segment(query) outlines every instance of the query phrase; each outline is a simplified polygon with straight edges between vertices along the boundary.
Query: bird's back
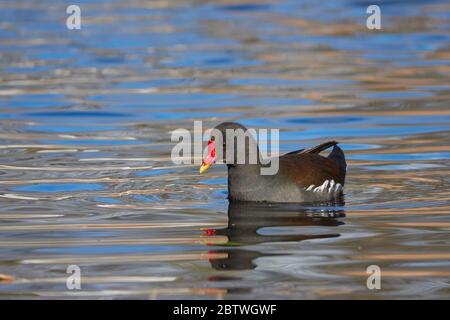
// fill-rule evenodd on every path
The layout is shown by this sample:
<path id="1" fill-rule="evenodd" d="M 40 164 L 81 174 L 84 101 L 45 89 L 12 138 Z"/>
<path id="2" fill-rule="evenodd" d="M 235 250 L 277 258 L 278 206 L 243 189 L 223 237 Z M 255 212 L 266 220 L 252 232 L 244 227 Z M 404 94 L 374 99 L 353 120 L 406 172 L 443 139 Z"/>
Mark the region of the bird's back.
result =
<path id="1" fill-rule="evenodd" d="M 244 201 L 291 202 L 299 202 L 322 201 L 331 200 L 341 195 L 345 180 L 346 165 L 344 153 L 333 141 L 334 148 L 328 157 L 323 157 L 317 153 L 323 150 L 317 147 L 310 149 L 314 151 L 302 150 L 284 155 L 279 158 L 279 171 L 275 174 L 266 176 L 254 173 L 257 171 L 241 170 L 238 168 L 233 168 L 229 169 L 229 200 Z"/>

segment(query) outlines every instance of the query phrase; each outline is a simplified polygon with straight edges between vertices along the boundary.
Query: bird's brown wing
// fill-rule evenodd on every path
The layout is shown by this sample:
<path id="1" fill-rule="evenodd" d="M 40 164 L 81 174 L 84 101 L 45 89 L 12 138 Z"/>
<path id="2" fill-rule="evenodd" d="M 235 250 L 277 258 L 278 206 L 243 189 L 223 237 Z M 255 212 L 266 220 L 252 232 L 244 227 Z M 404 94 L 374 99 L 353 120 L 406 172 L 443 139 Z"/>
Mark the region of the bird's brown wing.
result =
<path id="1" fill-rule="evenodd" d="M 284 176 L 285 179 L 289 179 L 295 182 L 299 186 L 307 188 L 312 185 L 319 186 L 323 184 L 325 180 L 332 180 L 343 185 L 345 177 L 342 177 L 339 166 L 335 160 L 318 155 L 314 153 L 304 153 L 296 155 L 285 155 L 280 158 L 280 174 Z"/>

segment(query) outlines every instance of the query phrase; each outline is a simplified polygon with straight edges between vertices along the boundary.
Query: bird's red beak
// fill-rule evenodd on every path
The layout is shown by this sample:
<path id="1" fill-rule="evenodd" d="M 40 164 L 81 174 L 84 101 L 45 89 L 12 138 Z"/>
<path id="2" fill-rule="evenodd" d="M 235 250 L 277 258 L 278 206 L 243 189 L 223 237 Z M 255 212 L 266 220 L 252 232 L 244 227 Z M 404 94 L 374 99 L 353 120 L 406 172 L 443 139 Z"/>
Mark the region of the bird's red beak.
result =
<path id="1" fill-rule="evenodd" d="M 209 140 L 208 143 L 208 155 L 203 159 L 202 164 L 199 170 L 200 174 L 201 174 L 208 170 L 209 167 L 216 161 L 215 142 L 214 140 Z"/>

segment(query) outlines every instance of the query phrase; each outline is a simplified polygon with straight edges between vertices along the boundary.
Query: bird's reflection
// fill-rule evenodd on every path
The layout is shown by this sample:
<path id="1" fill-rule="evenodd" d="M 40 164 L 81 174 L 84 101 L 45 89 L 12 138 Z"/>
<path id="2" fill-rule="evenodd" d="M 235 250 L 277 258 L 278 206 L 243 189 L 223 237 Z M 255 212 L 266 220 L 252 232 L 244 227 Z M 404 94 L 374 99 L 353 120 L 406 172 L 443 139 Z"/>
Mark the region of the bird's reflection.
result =
<path id="1" fill-rule="evenodd" d="M 314 206 L 284 205 L 272 205 L 256 203 L 230 203 L 228 209 L 228 227 L 223 229 L 217 229 L 209 230 L 210 234 L 227 236 L 228 240 L 226 244 L 229 248 L 218 250 L 213 250 L 209 253 L 218 253 L 225 254 L 226 258 L 213 259 L 209 260 L 213 268 L 217 270 L 239 270 L 254 269 L 256 266 L 253 261 L 258 257 L 276 255 L 261 252 L 241 249 L 243 246 L 259 244 L 269 242 L 293 242 L 305 240 L 339 237 L 341 235 L 336 232 L 327 232 L 287 235 L 266 234 L 260 230 L 267 227 L 318 227 L 337 227 L 345 223 L 337 218 L 345 217 L 345 213 L 341 206 L 343 202 L 338 203 L 340 204 Z"/>

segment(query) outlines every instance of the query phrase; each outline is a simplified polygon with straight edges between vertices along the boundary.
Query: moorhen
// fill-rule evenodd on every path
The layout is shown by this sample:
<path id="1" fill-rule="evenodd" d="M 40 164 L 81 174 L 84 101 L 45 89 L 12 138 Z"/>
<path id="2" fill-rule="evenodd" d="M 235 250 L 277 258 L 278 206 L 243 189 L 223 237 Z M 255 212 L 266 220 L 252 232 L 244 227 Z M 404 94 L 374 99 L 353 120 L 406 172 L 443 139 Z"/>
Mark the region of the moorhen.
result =
<path id="1" fill-rule="evenodd" d="M 298 203 L 323 201 L 334 201 L 342 196 L 347 166 L 343 151 L 337 146 L 338 142 L 334 141 L 326 142 L 309 149 L 303 149 L 287 153 L 279 157 L 279 171 L 272 175 L 261 175 L 261 167 L 268 165 L 258 157 L 255 162 L 250 161 L 249 150 L 253 149 L 260 155 L 256 141 L 249 134 L 245 140 L 245 162 L 239 161 L 238 150 L 236 139 L 233 148 L 227 148 L 226 135 L 228 129 L 248 131 L 244 126 L 233 122 L 224 122 L 213 128 L 222 135 L 223 149 L 223 160 L 228 168 L 228 201 L 244 201 L 278 203 Z M 216 140 L 213 135 L 208 142 L 209 150 L 200 167 L 200 173 L 205 172 L 216 160 Z M 326 157 L 318 154 L 323 151 L 333 146 L 331 153 Z M 227 162 L 231 151 L 234 161 Z"/>

